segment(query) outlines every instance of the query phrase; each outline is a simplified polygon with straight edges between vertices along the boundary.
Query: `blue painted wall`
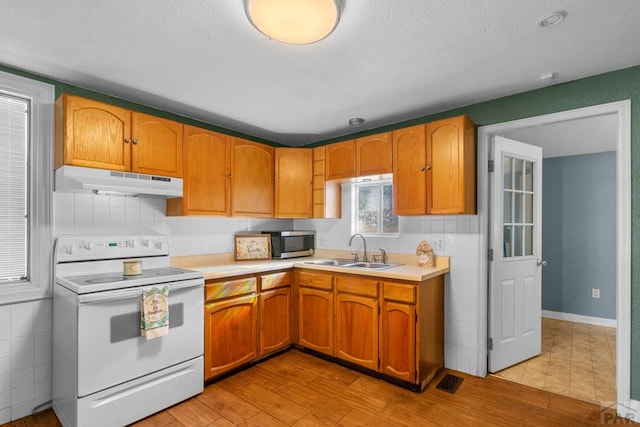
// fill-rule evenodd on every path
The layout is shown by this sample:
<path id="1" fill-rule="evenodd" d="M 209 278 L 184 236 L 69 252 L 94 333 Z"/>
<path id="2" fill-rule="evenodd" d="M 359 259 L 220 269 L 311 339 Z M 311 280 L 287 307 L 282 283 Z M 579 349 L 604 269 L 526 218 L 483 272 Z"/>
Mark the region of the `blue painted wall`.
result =
<path id="1" fill-rule="evenodd" d="M 543 270 L 543 309 L 560 312 L 612 319 L 616 317 L 616 152 L 602 153 L 543 159 L 543 255 L 548 264 Z M 600 288 L 600 299 L 591 297 L 591 288 Z"/>

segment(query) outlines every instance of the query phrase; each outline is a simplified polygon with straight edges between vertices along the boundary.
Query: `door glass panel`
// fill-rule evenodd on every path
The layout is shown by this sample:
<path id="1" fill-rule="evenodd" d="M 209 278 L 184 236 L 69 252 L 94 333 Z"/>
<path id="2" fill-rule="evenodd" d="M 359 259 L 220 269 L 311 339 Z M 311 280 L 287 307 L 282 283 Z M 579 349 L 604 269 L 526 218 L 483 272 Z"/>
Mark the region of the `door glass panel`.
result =
<path id="1" fill-rule="evenodd" d="M 533 255 L 533 226 L 532 226 L 526 225 L 528 226 L 524 226 L 524 254 L 522 255 L 528 256 Z"/>
<path id="2" fill-rule="evenodd" d="M 505 156 L 503 158 L 503 178 L 504 184 L 503 188 L 506 189 L 511 189 L 512 187 L 512 163 L 513 159 L 511 157 Z"/>
<path id="3" fill-rule="evenodd" d="M 504 238 L 503 243 L 503 256 L 506 257 L 511 257 L 512 255 L 511 244 L 511 226 L 504 226 L 503 229 L 503 234 Z"/>
<path id="4" fill-rule="evenodd" d="M 525 161 L 525 183 L 524 190 L 527 191 L 533 191 L 533 162 L 527 161 Z"/>
<path id="5" fill-rule="evenodd" d="M 534 216 L 535 208 L 534 204 L 535 198 L 534 183 L 534 162 L 509 156 L 503 156 L 502 162 L 503 170 L 503 257 L 511 257 L 530 256 L 534 255 L 534 229 L 536 225 Z"/>
<path id="6" fill-rule="evenodd" d="M 504 191 L 503 198 L 504 201 L 503 206 L 503 223 L 511 223 L 512 221 L 512 203 L 511 197 L 513 193 L 510 191 Z"/>
<path id="7" fill-rule="evenodd" d="M 522 212 L 523 194 L 519 192 L 515 192 L 514 195 L 514 217 L 513 222 L 516 223 L 523 223 Z"/>
<path id="8" fill-rule="evenodd" d="M 523 160 L 519 159 L 514 159 L 514 189 L 517 190 L 522 190 L 523 188 Z"/>
<path id="9" fill-rule="evenodd" d="M 525 201 L 524 199 L 525 204 L 524 208 L 525 216 L 525 223 L 530 224 L 533 222 L 533 194 L 525 194 Z"/>
<path id="10" fill-rule="evenodd" d="M 522 246 L 522 239 L 523 227 L 518 225 L 513 227 L 513 255 L 514 257 L 521 256 L 523 255 Z"/>

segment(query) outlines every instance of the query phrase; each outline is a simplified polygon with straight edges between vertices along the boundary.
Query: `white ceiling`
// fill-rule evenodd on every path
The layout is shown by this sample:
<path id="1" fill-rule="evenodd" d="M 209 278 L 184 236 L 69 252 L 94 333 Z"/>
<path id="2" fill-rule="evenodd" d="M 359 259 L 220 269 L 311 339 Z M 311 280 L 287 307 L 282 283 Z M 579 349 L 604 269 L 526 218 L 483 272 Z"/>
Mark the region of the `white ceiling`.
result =
<path id="1" fill-rule="evenodd" d="M 617 150 L 618 130 L 618 118 L 616 114 L 604 114 L 606 115 L 595 116 L 518 129 L 505 133 L 505 137 L 542 147 L 544 158 L 597 153 Z"/>
<path id="2" fill-rule="evenodd" d="M 0 12 L 0 62 L 74 84 L 276 142 L 296 146 L 373 128 L 494 98 L 640 64 L 640 0 L 393 0 L 344 0 L 342 18 L 335 32 L 317 44 L 297 46 L 271 41 L 254 29 L 244 15 L 243 0 L 69 0 L 45 1 L 3 0 Z M 542 15 L 561 9 L 568 11 L 568 17 L 558 26 L 540 28 L 535 24 Z M 349 128 L 346 121 L 354 116 L 367 119 L 363 128 Z M 552 81 L 541 81 L 541 74 L 556 73 Z"/>

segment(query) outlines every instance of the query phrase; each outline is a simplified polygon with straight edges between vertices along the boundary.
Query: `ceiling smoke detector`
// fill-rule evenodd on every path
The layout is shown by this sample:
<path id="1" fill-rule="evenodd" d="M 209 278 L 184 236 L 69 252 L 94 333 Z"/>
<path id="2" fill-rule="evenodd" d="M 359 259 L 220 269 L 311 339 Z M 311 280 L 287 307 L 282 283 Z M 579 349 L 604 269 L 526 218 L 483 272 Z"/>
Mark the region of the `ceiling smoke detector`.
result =
<path id="1" fill-rule="evenodd" d="M 538 26 L 543 27 L 547 27 L 555 25 L 561 23 L 565 19 L 567 15 L 567 11 L 561 10 L 546 15 L 540 18 L 537 22 Z"/>
<path id="2" fill-rule="evenodd" d="M 354 118 L 350 118 L 348 122 L 349 126 L 353 127 L 357 127 L 362 125 L 365 121 L 365 119 L 358 117 Z"/>

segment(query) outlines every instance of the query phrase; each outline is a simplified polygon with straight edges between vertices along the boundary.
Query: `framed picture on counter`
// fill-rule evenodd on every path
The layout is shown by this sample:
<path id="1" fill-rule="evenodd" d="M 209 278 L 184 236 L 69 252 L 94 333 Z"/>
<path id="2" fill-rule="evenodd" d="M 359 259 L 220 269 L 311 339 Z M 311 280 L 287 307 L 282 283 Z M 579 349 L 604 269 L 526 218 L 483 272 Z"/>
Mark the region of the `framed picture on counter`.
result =
<path id="1" fill-rule="evenodd" d="M 264 260 L 271 259 L 270 234 L 236 234 L 234 237 L 235 261 L 253 260 Z"/>

